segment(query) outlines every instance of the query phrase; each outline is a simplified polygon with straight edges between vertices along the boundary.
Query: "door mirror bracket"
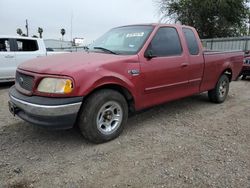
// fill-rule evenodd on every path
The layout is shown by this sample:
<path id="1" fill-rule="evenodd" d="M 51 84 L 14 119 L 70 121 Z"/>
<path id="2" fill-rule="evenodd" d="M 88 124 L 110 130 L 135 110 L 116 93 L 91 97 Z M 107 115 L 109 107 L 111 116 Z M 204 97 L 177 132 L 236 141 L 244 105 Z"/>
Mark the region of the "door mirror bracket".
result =
<path id="1" fill-rule="evenodd" d="M 145 58 L 150 59 L 157 57 L 158 56 L 154 55 L 152 50 L 147 50 L 144 55 Z"/>

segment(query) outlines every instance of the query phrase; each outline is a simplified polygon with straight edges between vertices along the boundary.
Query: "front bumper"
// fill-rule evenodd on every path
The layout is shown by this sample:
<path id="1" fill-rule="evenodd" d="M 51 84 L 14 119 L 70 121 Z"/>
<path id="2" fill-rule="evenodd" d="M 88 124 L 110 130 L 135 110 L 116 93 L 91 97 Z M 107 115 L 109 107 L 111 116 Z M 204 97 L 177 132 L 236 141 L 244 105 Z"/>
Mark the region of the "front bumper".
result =
<path id="1" fill-rule="evenodd" d="M 38 125 L 45 127 L 56 129 L 65 129 L 72 128 L 74 125 L 84 97 L 62 98 L 53 98 L 34 96 L 27 96 L 22 94 L 15 89 L 15 86 L 10 88 L 9 93 L 10 99 L 9 104 L 9 108 L 11 113 L 18 116 L 22 119 L 30 123 Z"/>

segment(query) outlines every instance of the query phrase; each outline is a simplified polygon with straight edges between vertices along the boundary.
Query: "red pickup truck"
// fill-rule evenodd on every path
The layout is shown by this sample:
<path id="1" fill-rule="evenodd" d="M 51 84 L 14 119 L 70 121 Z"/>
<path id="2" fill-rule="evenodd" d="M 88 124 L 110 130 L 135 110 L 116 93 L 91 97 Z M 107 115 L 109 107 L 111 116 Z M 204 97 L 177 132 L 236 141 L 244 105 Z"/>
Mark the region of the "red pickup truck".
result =
<path id="1" fill-rule="evenodd" d="M 101 143 L 115 138 L 121 133 L 127 120 L 129 112 L 136 111 L 167 102 L 203 92 L 208 91 L 208 97 L 212 102 L 221 103 L 226 99 L 229 89 L 229 83 L 237 78 L 241 70 L 243 62 L 243 52 L 208 52 L 204 51 L 196 30 L 192 27 L 177 25 L 150 24 L 146 25 L 133 25 L 114 28 L 95 41 L 86 52 L 70 53 L 47 57 L 43 57 L 29 61 L 19 66 L 16 73 L 16 82 L 9 92 L 10 99 L 9 104 L 10 111 L 26 121 L 35 124 L 46 127 L 65 129 L 77 125 L 86 139 L 96 143 Z"/>

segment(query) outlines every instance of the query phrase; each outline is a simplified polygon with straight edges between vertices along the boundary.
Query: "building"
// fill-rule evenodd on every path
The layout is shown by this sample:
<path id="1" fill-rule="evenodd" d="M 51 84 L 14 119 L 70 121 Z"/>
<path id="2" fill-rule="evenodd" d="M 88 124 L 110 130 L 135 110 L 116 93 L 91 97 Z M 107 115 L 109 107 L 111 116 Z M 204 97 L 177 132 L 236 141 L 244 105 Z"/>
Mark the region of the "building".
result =
<path id="1" fill-rule="evenodd" d="M 58 51 L 65 49 L 70 49 L 72 46 L 72 42 L 70 41 L 65 41 L 53 39 L 45 39 L 44 41 L 46 48 L 49 48 L 54 50 L 56 51 L 60 50 Z"/>

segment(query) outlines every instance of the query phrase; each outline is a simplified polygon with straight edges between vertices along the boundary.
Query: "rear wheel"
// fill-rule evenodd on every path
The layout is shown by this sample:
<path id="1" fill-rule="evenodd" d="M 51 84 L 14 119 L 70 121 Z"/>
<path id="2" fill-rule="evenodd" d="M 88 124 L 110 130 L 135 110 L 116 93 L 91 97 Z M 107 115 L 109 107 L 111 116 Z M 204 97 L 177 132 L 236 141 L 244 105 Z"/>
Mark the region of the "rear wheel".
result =
<path id="1" fill-rule="evenodd" d="M 242 75 L 242 79 L 241 77 L 242 80 L 246 80 L 246 75 Z"/>
<path id="2" fill-rule="evenodd" d="M 211 102 L 218 103 L 223 103 L 225 100 L 228 94 L 229 90 L 229 79 L 227 75 L 223 74 L 219 79 L 217 83 L 215 88 L 209 91 L 208 92 L 208 96 Z"/>
<path id="3" fill-rule="evenodd" d="M 113 90 L 105 89 L 106 90 L 101 90 L 91 95 L 86 101 L 83 105 L 81 110 L 79 114 L 78 122 L 77 123 L 84 137 L 90 141 L 96 143 L 100 143 L 108 141 L 113 139 L 117 137 L 122 131 L 127 120 L 128 114 L 128 106 L 126 101 L 124 97 L 120 93 Z"/>

